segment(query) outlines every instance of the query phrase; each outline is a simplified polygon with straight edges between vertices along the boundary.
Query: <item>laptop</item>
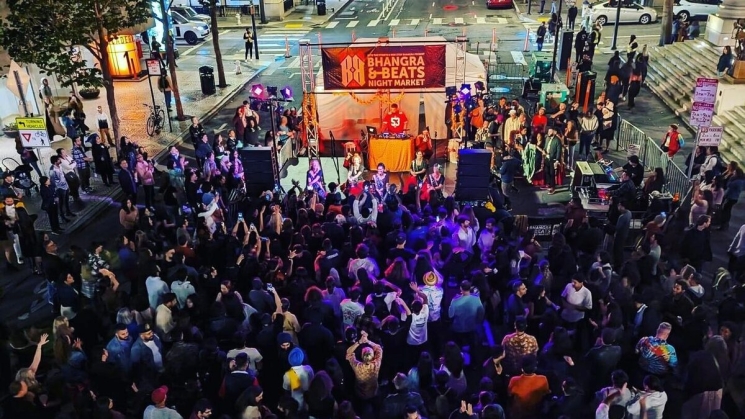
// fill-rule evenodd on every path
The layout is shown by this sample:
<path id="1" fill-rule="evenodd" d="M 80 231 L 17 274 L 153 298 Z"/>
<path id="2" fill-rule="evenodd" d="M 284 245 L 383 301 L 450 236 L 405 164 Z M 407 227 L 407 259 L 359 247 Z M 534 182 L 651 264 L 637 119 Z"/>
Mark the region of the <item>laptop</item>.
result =
<path id="1" fill-rule="evenodd" d="M 368 135 L 374 136 L 378 134 L 378 131 L 376 127 L 372 126 L 366 126 L 366 130 Z"/>

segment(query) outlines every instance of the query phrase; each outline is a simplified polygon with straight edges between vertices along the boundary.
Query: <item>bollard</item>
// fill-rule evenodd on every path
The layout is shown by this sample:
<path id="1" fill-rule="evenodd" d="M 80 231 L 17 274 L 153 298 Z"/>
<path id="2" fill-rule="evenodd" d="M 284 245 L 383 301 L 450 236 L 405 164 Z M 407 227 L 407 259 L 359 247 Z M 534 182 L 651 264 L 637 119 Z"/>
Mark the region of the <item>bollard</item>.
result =
<path id="1" fill-rule="evenodd" d="M 322 42 L 322 37 L 320 31 L 317 35 L 318 40 L 318 44 L 319 48 L 320 48 L 322 44 L 321 40 Z"/>
<path id="2" fill-rule="evenodd" d="M 565 85 L 569 88 L 571 88 L 571 83 L 570 85 L 572 72 L 571 63 L 571 58 L 568 59 L 566 76 Z"/>
<path id="3" fill-rule="evenodd" d="M 285 52 L 284 57 L 286 58 L 290 58 L 291 56 L 290 51 L 290 47 L 288 37 L 289 36 L 285 35 Z"/>
<path id="4" fill-rule="evenodd" d="M 462 36 L 465 37 L 466 35 L 466 30 L 464 27 L 462 30 Z"/>
<path id="5" fill-rule="evenodd" d="M 425 28 L 424 36 L 425 38 L 428 37 L 428 29 Z"/>
<path id="6" fill-rule="evenodd" d="M 351 36 L 352 42 L 355 42 L 356 40 L 356 33 L 353 29 Z"/>
<path id="7" fill-rule="evenodd" d="M 492 45 L 496 45 L 497 39 L 496 32 L 496 28 L 493 28 L 492 31 Z"/>
<path id="8" fill-rule="evenodd" d="M 235 16 L 237 23 L 238 26 L 242 25 L 241 20 L 241 15 L 239 11 L 238 14 L 237 12 Z"/>
<path id="9" fill-rule="evenodd" d="M 396 30 L 395 32 L 395 28 L 394 30 L 393 28 L 391 38 L 395 38 Z"/>
<path id="10" fill-rule="evenodd" d="M 523 51 L 525 52 L 529 52 L 530 50 L 529 43 L 530 33 L 530 29 L 527 29 L 525 38 L 524 43 Z"/>

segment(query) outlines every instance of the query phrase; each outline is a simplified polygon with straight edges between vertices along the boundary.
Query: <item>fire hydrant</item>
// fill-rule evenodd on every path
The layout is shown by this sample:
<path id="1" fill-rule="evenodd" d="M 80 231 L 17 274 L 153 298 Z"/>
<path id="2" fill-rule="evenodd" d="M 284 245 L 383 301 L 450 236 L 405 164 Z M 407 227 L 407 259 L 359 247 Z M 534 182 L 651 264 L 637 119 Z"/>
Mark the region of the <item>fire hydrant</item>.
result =
<path id="1" fill-rule="evenodd" d="M 236 16 L 237 25 L 242 25 L 241 20 L 241 15 L 239 11 L 237 14 L 236 12 L 235 18 Z"/>

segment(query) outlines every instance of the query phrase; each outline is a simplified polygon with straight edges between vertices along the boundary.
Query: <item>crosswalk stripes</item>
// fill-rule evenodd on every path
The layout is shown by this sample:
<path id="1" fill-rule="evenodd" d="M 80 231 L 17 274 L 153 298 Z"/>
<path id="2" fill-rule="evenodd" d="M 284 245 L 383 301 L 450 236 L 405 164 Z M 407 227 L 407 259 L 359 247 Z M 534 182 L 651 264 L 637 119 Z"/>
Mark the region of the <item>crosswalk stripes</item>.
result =
<path id="1" fill-rule="evenodd" d="M 528 30 L 530 30 L 530 34 L 529 37 L 531 50 L 534 50 L 536 47 L 536 35 L 537 29 L 541 26 L 541 22 L 523 22 L 523 26 Z M 542 52 L 553 52 L 554 44 L 554 39 L 547 34 L 543 45 Z"/>
<path id="2" fill-rule="evenodd" d="M 370 27 L 386 26 L 391 27 L 409 26 L 414 27 L 425 27 L 428 25 L 450 25 L 448 24 L 461 25 L 467 24 L 474 25 L 484 25 L 507 24 L 509 19 L 501 17 L 496 18 L 483 16 L 475 16 L 465 18 L 461 17 L 453 18 L 445 18 L 437 17 L 429 19 L 391 19 L 389 22 L 384 19 L 374 19 L 367 22 L 365 26 Z M 332 21 L 323 26 L 324 29 L 333 29 L 338 27 L 343 23 L 346 28 L 353 28 L 359 25 L 365 24 L 365 21 L 344 19 L 343 21 Z"/>
<path id="3" fill-rule="evenodd" d="M 313 28 L 300 27 L 302 28 L 269 28 L 265 30 L 259 35 L 258 40 L 259 49 L 260 53 L 277 55 L 284 54 L 287 42 L 291 48 L 296 45 L 300 39 L 307 38 L 307 34 L 311 32 Z"/>

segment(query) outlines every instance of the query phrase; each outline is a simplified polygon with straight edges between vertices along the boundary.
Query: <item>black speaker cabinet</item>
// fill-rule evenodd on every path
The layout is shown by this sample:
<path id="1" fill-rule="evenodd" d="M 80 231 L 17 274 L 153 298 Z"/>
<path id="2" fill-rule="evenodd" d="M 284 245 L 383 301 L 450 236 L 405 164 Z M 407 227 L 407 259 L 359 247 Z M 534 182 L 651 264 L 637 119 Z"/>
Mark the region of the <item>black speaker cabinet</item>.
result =
<path id="1" fill-rule="evenodd" d="M 247 192 L 248 196 L 256 196 L 264 191 L 274 189 L 274 179 L 271 154 L 272 152 L 272 147 L 249 147 L 240 150 L 239 154 L 243 165 Z"/>
<path id="2" fill-rule="evenodd" d="M 559 53 L 559 70 L 567 70 L 568 66 L 568 62 L 571 57 L 572 59 L 573 49 L 573 31 L 567 30 L 562 33 L 561 43 Z"/>
<path id="3" fill-rule="evenodd" d="M 597 72 L 587 71 L 579 74 L 575 90 L 575 101 L 578 102 L 584 113 L 589 109 L 594 109 L 595 87 Z"/>
<path id="4" fill-rule="evenodd" d="M 455 196 L 458 201 L 468 200 L 482 200 L 488 198 L 488 189 L 490 177 L 490 168 L 492 153 L 490 150 L 480 149 L 461 149 L 458 153 L 458 165 L 456 173 L 456 179 Z"/>

